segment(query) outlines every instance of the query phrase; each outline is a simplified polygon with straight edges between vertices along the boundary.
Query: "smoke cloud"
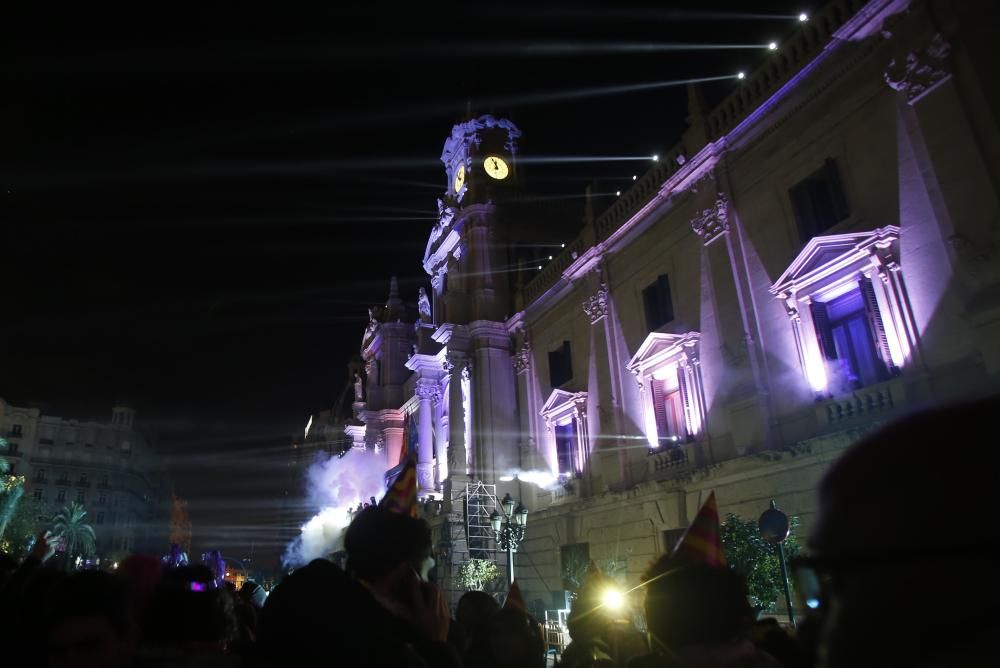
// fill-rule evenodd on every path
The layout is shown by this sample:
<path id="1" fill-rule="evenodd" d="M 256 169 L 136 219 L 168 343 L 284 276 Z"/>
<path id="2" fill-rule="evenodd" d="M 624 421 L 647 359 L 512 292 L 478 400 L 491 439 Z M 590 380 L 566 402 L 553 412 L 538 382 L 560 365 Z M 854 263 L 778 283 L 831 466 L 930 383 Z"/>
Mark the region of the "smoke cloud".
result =
<path id="1" fill-rule="evenodd" d="M 378 499 L 384 494 L 384 476 L 386 468 L 384 458 L 369 451 L 353 450 L 340 457 L 322 455 L 307 469 L 307 502 L 317 513 L 300 528 L 302 534 L 289 544 L 282 558 L 286 568 L 303 565 L 314 559 L 325 557 L 342 547 L 343 532 L 350 522 L 349 509 L 354 508 L 371 497 Z"/>

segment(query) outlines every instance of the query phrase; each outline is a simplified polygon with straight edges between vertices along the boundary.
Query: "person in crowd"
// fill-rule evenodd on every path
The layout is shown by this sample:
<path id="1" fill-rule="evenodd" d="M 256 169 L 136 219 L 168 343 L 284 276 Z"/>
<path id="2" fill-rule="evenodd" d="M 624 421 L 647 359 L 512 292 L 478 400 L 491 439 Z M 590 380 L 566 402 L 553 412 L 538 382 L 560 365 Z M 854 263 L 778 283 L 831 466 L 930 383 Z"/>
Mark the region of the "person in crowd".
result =
<path id="1" fill-rule="evenodd" d="M 82 571 L 69 576 L 54 588 L 51 596 L 47 598 L 45 611 L 46 645 L 49 666 L 56 668 L 123 668 L 131 664 L 137 639 L 132 616 L 127 583 L 119 577 L 99 571 Z"/>
<path id="2" fill-rule="evenodd" d="M 455 621 L 450 625 L 448 640 L 461 656 L 466 656 L 473 638 L 482 633 L 491 618 L 500 610 L 500 606 L 494 597 L 484 592 L 478 591 L 467 591 L 460 597 L 456 608 Z"/>
<path id="3" fill-rule="evenodd" d="M 258 647 L 268 666 L 302 665 L 319 666 L 360 665 L 391 668 L 415 668 L 429 665 L 408 638 L 395 632 L 398 626 L 362 585 L 327 560 L 317 559 L 287 576 L 273 591 L 263 607 L 258 628 Z"/>
<path id="4" fill-rule="evenodd" d="M 219 587 L 211 570 L 204 566 L 181 566 L 165 574 L 153 593 L 141 626 L 145 662 L 168 665 L 187 661 L 225 665 L 226 651 L 237 637 L 238 630 L 232 597 L 225 589 Z"/>
<path id="5" fill-rule="evenodd" d="M 777 668 L 781 664 L 752 643 L 755 615 L 748 601 L 745 577 L 728 567 L 722 547 L 715 495 L 712 491 L 672 552 L 659 558 L 643 576 L 644 606 L 651 654 L 632 661 L 631 668 L 693 668 L 703 666 L 757 668 Z"/>
<path id="6" fill-rule="evenodd" d="M 830 469 L 820 484 L 818 518 L 809 544 L 813 556 L 799 561 L 799 571 L 808 569 L 821 585 L 808 602 L 823 615 L 818 664 L 825 668 L 885 665 L 962 667 L 998 664 L 996 642 L 1000 635 L 1000 581 L 994 577 L 999 542 L 989 517 L 997 501 L 995 468 L 986 465 L 1000 419 L 1000 396 L 917 414 L 882 429 L 850 448 Z"/>
<path id="7" fill-rule="evenodd" d="M 349 573 L 360 582 L 380 606 L 387 612 L 399 635 L 410 640 L 427 662 L 436 665 L 453 665 L 458 657 L 446 643 L 450 621 L 448 609 L 442 591 L 427 581 L 427 574 L 432 566 L 430 529 L 426 522 L 379 506 L 372 506 L 357 514 L 345 533 L 344 545 L 348 556 L 347 563 Z"/>
<path id="8" fill-rule="evenodd" d="M 435 586 L 427 582 L 427 574 L 432 566 L 430 529 L 426 522 L 374 506 L 359 513 L 348 528 L 345 537 L 348 570 L 369 590 L 381 605 L 401 618 L 413 620 L 427 637 L 436 641 L 445 641 L 450 620 L 448 615 L 424 614 L 419 617 L 413 613 L 418 608 L 424 613 L 423 599 L 433 599 L 446 614 L 443 597 Z"/>
<path id="9" fill-rule="evenodd" d="M 538 622 L 522 609 L 508 607 L 491 613 L 483 625 L 475 630 L 466 657 L 465 665 L 486 668 L 545 668 L 545 653 L 544 642 Z"/>

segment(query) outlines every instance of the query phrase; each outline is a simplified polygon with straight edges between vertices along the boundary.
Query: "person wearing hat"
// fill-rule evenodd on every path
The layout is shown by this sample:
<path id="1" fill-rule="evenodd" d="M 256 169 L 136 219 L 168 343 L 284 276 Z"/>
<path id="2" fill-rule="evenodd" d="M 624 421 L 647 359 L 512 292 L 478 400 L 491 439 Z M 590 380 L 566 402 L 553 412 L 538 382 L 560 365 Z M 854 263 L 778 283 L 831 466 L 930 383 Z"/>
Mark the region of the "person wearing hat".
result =
<path id="1" fill-rule="evenodd" d="M 632 662 L 629 668 L 678 668 L 715 667 L 778 668 L 781 664 L 751 642 L 755 615 L 748 602 L 746 584 L 743 576 L 727 567 L 720 536 L 717 505 L 712 491 L 671 554 L 659 558 L 643 576 L 647 630 L 651 653 Z"/>

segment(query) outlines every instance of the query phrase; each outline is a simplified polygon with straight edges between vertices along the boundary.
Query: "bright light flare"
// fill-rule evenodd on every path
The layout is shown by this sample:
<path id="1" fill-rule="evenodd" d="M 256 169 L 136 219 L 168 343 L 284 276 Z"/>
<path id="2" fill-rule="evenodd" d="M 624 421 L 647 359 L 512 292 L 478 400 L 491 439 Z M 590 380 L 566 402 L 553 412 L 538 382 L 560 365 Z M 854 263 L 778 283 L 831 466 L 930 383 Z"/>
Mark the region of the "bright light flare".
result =
<path id="1" fill-rule="evenodd" d="M 776 42 L 773 41 L 768 43 L 768 49 L 772 51 L 777 50 L 778 46 Z"/>
<path id="2" fill-rule="evenodd" d="M 803 12 L 798 15 L 798 21 L 801 22 L 807 22 L 809 17 L 807 13 Z"/>
<path id="3" fill-rule="evenodd" d="M 652 157 L 653 162 L 658 161 L 659 157 L 658 154 L 654 154 Z"/>
<path id="4" fill-rule="evenodd" d="M 621 194 L 621 191 L 616 191 L 615 195 L 618 196 L 622 195 Z"/>
<path id="5" fill-rule="evenodd" d="M 632 181 L 636 181 L 637 179 L 637 175 L 633 175 L 632 177 Z"/>
<path id="6" fill-rule="evenodd" d="M 620 611 L 625 605 L 625 596 L 621 591 L 615 588 L 608 588 L 602 595 L 602 603 L 605 608 L 615 611 Z"/>
<path id="7" fill-rule="evenodd" d="M 741 80 L 745 79 L 745 72 L 741 71 L 736 75 L 739 80 Z"/>

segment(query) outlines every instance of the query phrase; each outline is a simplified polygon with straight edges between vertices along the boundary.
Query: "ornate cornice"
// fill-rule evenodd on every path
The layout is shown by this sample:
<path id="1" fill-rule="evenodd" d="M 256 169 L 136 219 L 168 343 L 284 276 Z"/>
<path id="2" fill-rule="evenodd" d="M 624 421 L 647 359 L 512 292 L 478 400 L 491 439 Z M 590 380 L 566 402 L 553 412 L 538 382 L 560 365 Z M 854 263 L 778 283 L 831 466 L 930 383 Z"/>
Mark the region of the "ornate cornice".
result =
<path id="1" fill-rule="evenodd" d="M 583 310 L 589 316 L 592 325 L 596 323 L 608 315 L 608 311 L 609 293 L 607 284 L 602 282 L 596 292 L 582 303 Z"/>
<path id="2" fill-rule="evenodd" d="M 420 380 L 416 383 L 415 390 L 415 395 L 421 400 L 429 400 L 435 405 L 439 403 L 442 397 L 442 391 L 440 386 L 437 382 L 426 380 Z"/>
<path id="3" fill-rule="evenodd" d="M 911 106 L 951 77 L 951 69 L 948 60 L 951 46 L 939 33 L 935 33 L 923 48 L 907 53 L 901 62 L 897 59 L 891 60 L 884 74 L 884 78 L 888 86 L 904 95 Z"/>
<path id="4" fill-rule="evenodd" d="M 729 203 L 725 192 L 719 192 L 713 206 L 704 210 L 691 221 L 692 230 L 702 239 L 704 244 L 707 245 L 729 230 L 728 216 L 729 212 Z"/>

